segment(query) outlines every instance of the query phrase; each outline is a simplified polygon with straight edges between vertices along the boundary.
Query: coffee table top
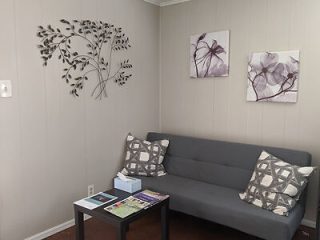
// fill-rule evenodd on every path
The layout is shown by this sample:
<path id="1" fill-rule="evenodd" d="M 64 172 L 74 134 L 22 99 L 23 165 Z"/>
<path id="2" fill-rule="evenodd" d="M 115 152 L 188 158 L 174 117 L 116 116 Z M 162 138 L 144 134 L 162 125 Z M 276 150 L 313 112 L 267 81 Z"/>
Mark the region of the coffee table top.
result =
<path id="1" fill-rule="evenodd" d="M 169 199 L 170 197 L 151 206 L 145 209 L 143 209 L 124 218 L 121 218 L 108 212 L 109 211 L 104 210 L 104 208 L 135 194 L 141 191 L 145 190 L 145 189 L 132 193 L 130 193 L 120 190 L 114 188 L 106 191 L 104 192 L 107 193 L 117 197 L 118 198 L 114 200 L 96 208 L 91 210 L 78 205 L 74 204 L 74 209 L 78 211 L 82 212 L 88 215 L 99 218 L 112 224 L 112 223 L 116 224 L 120 223 L 125 222 L 129 223 L 146 214 L 150 211 L 156 208 L 158 208 L 164 205 L 169 203 Z"/>

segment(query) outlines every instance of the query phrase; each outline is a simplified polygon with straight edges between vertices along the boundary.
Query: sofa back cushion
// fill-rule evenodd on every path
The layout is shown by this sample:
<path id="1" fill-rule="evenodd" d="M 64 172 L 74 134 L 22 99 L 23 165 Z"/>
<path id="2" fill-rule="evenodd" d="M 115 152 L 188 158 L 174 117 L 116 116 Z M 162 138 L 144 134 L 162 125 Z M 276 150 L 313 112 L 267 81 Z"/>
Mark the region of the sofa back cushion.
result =
<path id="1" fill-rule="evenodd" d="M 153 141 L 163 139 L 169 139 L 170 144 L 163 162 L 167 172 L 173 175 L 189 178 L 196 180 L 236 189 L 243 191 L 247 186 L 252 174 L 258 158 L 263 150 L 267 151 L 291 164 L 302 166 L 309 166 L 311 163 L 311 155 L 306 152 L 292 150 L 279 148 L 229 142 L 204 139 L 152 132 L 147 135 L 147 141 Z"/>

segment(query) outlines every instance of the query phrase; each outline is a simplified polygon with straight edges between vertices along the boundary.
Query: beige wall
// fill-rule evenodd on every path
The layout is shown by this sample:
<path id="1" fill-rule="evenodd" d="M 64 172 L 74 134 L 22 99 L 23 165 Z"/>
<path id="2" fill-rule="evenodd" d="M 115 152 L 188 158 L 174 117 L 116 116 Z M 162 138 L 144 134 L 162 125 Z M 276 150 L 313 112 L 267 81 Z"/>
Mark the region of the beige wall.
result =
<path id="1" fill-rule="evenodd" d="M 157 131 L 159 127 L 158 91 L 159 87 L 158 71 L 159 67 L 159 8 L 139 0 L 0 0 L 0 79 L 11 79 L 13 83 L 13 97 L 8 99 L 0 98 L 0 240 L 20 240 L 69 220 L 73 217 L 72 202 L 87 195 L 88 184 L 94 184 L 97 192 L 111 186 L 111 180 L 120 166 L 124 140 L 129 131 L 143 138 L 147 131 Z M 76 99 L 69 95 L 69 88 L 61 78 L 62 65 L 55 59 L 50 62 L 47 68 L 43 68 L 39 53 L 36 47 L 39 41 L 36 35 L 37 26 L 49 24 L 57 25 L 60 18 L 73 19 L 94 19 L 110 22 L 122 26 L 130 38 L 133 46 L 127 54 L 134 65 L 132 79 L 122 88 L 112 84 L 108 85 L 109 98 L 97 101 L 90 97 L 92 86 L 88 86 L 80 98 Z"/>
<path id="2" fill-rule="evenodd" d="M 161 127 L 164 132 L 249 143 L 268 145 L 305 150 L 313 154 L 313 165 L 320 165 L 320 148 L 319 144 L 320 126 L 319 90 L 320 84 L 318 71 L 319 67 L 318 55 L 320 57 L 320 32 L 318 31 L 320 23 L 320 0 L 314 0 L 204 0 L 194 0 L 190 2 L 161 8 L 161 92 Z M 299 98 L 297 104 L 261 103 L 246 102 L 247 72 L 247 61 L 249 53 L 259 51 L 297 50 L 301 50 L 301 73 L 299 83 Z M 189 37 L 194 34 L 218 30 L 230 30 L 230 76 L 223 78 L 195 79 L 189 78 Z M 315 176 L 310 186 L 306 219 L 315 220 L 317 186 Z"/>
<path id="3" fill-rule="evenodd" d="M 20 240 L 73 218 L 72 201 L 87 195 L 87 184 L 95 184 L 96 192 L 111 186 L 111 180 L 120 165 L 124 139 L 129 131 L 141 137 L 151 130 L 157 131 L 160 123 L 162 131 L 209 138 L 286 147 L 310 151 L 313 155 L 314 166 L 320 163 L 320 152 L 318 144 L 320 109 L 318 105 L 320 83 L 317 78 L 320 35 L 316 31 L 320 23 L 318 12 L 320 4 L 319 0 L 240 0 L 195 0 L 185 3 L 161 8 L 159 37 L 159 8 L 139 0 L 0 0 L 0 79 L 12 79 L 14 98 L 0 100 L 0 240 Z M 47 68 L 43 68 L 36 45 L 39 41 L 35 35 L 37 26 L 51 23 L 56 25 L 61 18 L 94 19 L 112 22 L 123 27 L 131 39 L 133 47 L 128 53 L 134 65 L 133 78 L 122 88 L 109 84 L 109 99 L 96 101 L 90 97 L 90 86 L 78 100 L 68 95 L 68 87 L 60 78 L 62 66 L 53 60 Z M 248 54 L 253 51 L 286 50 L 301 49 L 301 77 L 299 87 L 299 99 L 297 104 L 255 103 L 246 103 L 246 74 Z M 225 78 L 195 80 L 189 78 L 189 37 L 194 33 L 230 29 L 230 76 Z M 306 219 L 314 220 L 317 186 L 313 177 L 310 189 Z M 161 114 L 159 119 L 159 97 Z M 159 81 L 161 77 L 159 94 Z"/>

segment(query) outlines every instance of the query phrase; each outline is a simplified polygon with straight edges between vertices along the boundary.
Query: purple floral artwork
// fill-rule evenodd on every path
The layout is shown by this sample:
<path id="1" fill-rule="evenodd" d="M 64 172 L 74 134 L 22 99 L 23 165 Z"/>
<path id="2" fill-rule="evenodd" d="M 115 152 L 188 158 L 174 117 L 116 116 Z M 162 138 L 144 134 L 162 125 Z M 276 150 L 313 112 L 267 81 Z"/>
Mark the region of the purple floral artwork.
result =
<path id="1" fill-rule="evenodd" d="M 219 31 L 221 32 L 205 33 L 191 36 L 191 40 L 190 57 L 191 61 L 190 68 L 190 76 L 193 78 L 198 78 L 215 77 L 228 76 L 229 70 L 229 31 Z"/>
<path id="2" fill-rule="evenodd" d="M 278 102 L 286 102 L 293 103 L 297 101 L 299 70 L 299 51 L 287 51 L 285 52 L 273 52 L 253 53 L 249 59 L 248 72 L 248 79 L 247 100 L 259 102 L 263 101 Z"/>

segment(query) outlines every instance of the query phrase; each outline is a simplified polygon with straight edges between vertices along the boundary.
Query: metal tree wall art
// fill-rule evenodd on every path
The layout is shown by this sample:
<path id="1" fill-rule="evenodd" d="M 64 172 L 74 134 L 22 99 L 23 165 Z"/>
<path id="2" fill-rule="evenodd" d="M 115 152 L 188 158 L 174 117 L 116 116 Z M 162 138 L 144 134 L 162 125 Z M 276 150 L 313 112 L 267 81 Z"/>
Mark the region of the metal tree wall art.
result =
<path id="1" fill-rule="evenodd" d="M 133 67 L 127 59 L 113 63 L 115 53 L 122 50 L 126 50 L 131 47 L 129 42 L 129 38 L 124 34 L 122 29 L 111 24 L 100 21 L 80 20 L 67 21 L 63 19 L 59 21 L 64 25 L 64 29 L 55 28 L 50 25 L 46 27 L 38 26 L 37 36 L 42 40 L 38 46 L 42 58 L 44 62 L 43 65 L 46 66 L 55 53 L 57 57 L 66 67 L 63 70 L 62 77 L 71 88 L 70 93 L 75 96 L 79 96 L 79 91 L 84 88 L 85 81 L 89 79 L 89 76 L 96 76 L 97 83 L 91 94 L 97 99 L 108 96 L 106 87 L 108 82 L 113 81 L 120 86 L 124 85 L 132 75 L 126 72 Z"/>
<path id="2" fill-rule="evenodd" d="M 253 53 L 249 61 L 248 72 L 248 83 L 247 100 L 252 101 L 291 102 L 296 102 L 297 100 L 299 69 L 299 51 L 288 51 L 286 52 L 273 52 Z"/>
<path id="3" fill-rule="evenodd" d="M 223 76 L 228 76 L 229 66 L 229 31 L 220 31 L 222 32 L 205 33 L 197 35 L 191 36 L 190 57 L 191 61 L 190 70 L 190 76 L 194 78 L 216 77 Z"/>

